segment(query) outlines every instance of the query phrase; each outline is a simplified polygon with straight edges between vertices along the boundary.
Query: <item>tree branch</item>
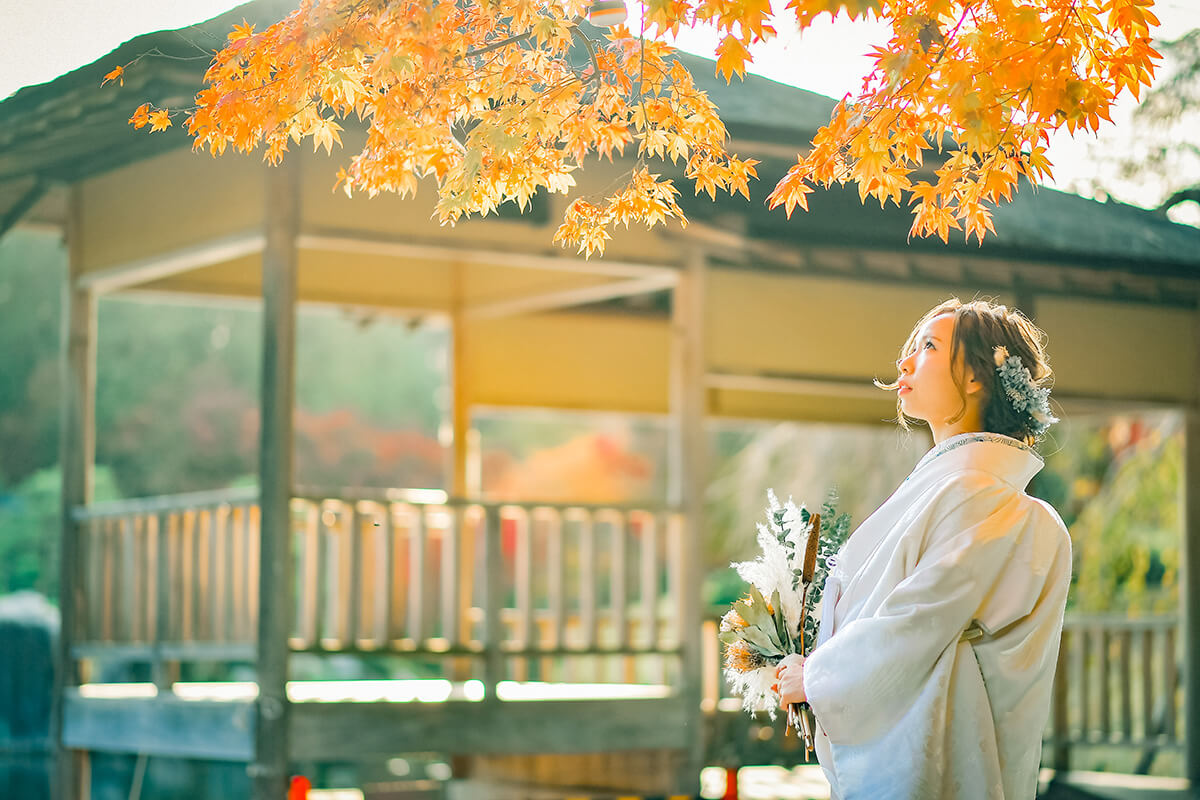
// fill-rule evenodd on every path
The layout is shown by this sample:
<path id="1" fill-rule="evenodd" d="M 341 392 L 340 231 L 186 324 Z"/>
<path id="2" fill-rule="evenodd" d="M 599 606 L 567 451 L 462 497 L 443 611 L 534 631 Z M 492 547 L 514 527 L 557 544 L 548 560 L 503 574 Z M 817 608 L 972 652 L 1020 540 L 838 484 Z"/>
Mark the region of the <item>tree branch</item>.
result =
<path id="1" fill-rule="evenodd" d="M 1200 184 L 1189 188 L 1176 191 L 1159 206 L 1154 211 L 1165 216 L 1170 209 L 1179 204 L 1190 200 L 1195 202 L 1200 203 Z"/>

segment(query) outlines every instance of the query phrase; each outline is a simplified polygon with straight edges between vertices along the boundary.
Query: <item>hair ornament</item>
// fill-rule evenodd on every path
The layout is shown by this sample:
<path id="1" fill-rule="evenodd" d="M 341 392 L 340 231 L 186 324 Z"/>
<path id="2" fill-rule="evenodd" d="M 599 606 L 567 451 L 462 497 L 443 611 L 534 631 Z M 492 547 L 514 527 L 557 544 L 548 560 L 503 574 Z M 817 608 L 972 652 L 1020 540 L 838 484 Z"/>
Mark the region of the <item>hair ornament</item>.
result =
<path id="1" fill-rule="evenodd" d="M 1048 388 L 1037 386 L 1018 355 L 1010 354 L 1006 346 L 998 345 L 993 350 L 993 359 L 1006 394 L 1015 410 L 1029 416 L 1031 420 L 1030 427 L 1034 435 L 1041 436 L 1049 426 L 1059 421 L 1050 411 L 1048 400 L 1050 392 Z"/>

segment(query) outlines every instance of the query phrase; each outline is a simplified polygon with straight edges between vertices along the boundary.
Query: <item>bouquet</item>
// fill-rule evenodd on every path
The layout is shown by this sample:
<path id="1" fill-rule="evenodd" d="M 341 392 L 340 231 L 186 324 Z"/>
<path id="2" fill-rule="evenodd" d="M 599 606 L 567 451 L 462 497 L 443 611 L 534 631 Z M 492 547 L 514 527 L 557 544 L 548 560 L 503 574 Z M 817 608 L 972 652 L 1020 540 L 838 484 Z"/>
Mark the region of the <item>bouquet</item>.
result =
<path id="1" fill-rule="evenodd" d="M 721 620 L 719 638 L 724 646 L 725 675 L 732 689 L 743 696 L 743 708 L 750 712 L 766 710 L 773 721 L 779 698 L 773 688 L 775 667 L 787 654 L 809 655 L 816 640 L 819 622 L 815 609 L 820 602 L 826 576 L 851 531 L 849 515 L 836 513 L 837 493 L 831 489 L 820 513 L 810 513 L 804 505 L 797 507 L 790 498 L 782 505 L 772 490 L 768 490 L 767 523 L 757 523 L 757 541 L 763 553 L 755 560 L 730 564 L 751 585 L 747 596 L 735 602 Z M 792 704 L 788 710 L 788 728 L 794 726 L 802 733 L 808 753 L 812 751 L 812 727 L 807 704 Z"/>

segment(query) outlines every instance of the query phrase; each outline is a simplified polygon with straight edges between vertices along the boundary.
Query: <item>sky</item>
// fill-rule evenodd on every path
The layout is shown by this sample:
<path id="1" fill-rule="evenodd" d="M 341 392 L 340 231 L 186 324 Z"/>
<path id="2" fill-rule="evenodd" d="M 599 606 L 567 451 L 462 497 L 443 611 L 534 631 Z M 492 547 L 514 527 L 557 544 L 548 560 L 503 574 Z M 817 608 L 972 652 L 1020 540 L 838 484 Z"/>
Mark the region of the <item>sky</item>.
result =
<path id="1" fill-rule="evenodd" d="M 179 28 L 206 20 L 240 4 L 229 0 L 0 0 L 0 99 L 25 86 L 45 82 L 105 55 L 127 40 L 146 32 Z M 747 71 L 837 98 L 856 90 L 872 65 L 865 54 L 872 45 L 885 42 L 888 28 L 878 21 L 832 20 L 826 16 L 801 35 L 777 22 L 779 37 L 753 51 L 754 61 Z M 1143 182 L 1122 181 L 1103 166 L 1103 156 L 1121 147 L 1135 102 L 1128 96 L 1117 106 L 1113 126 L 1103 125 L 1099 135 L 1063 133 L 1052 140 L 1050 154 L 1056 179 L 1049 185 L 1093 197 L 1095 180 L 1101 179 L 1118 199 L 1141 205 L 1155 205 L 1163 188 Z M 1200 3 L 1195 0 L 1156 0 L 1153 9 L 1163 24 L 1154 36 L 1171 40 L 1200 25 Z M 711 57 L 717 40 L 711 31 L 685 31 L 675 43 L 679 48 Z M 639 12 L 638 0 L 626 0 L 632 20 Z M 783 9 L 784 0 L 771 0 L 775 9 Z M 1195 215 L 1200 223 L 1200 208 L 1184 212 Z"/>

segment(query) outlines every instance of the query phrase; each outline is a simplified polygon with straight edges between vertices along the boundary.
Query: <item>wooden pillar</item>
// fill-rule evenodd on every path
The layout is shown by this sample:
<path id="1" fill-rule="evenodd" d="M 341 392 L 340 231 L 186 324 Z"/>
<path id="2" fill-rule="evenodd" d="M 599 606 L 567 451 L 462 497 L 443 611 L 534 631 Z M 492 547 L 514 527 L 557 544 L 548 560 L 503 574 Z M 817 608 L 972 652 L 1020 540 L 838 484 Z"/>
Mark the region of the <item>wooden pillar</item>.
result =
<path id="1" fill-rule="evenodd" d="M 1181 490 L 1182 551 L 1181 568 L 1181 612 L 1184 707 L 1184 748 L 1185 772 L 1194 793 L 1200 790 L 1200 678 L 1200 571 L 1200 502 L 1200 409 L 1193 403 L 1183 409 L 1183 476 Z M 1200 382 L 1200 374 L 1192 379 Z"/>
<path id="2" fill-rule="evenodd" d="M 63 743 L 65 693 L 79 684 L 80 670 L 72 651 L 84 606 L 83 565 L 80 560 L 80 527 L 72 518 L 72 509 L 89 504 L 92 498 L 95 437 L 96 299 L 94 291 L 79 287 L 81 271 L 81 191 L 77 185 L 70 188 L 67 226 L 68 272 L 63 292 L 60 451 L 61 480 L 60 535 L 60 575 L 59 604 L 61 615 L 51 726 L 56 755 L 53 797 L 57 800 L 85 800 L 90 793 L 87 753 L 67 749 Z"/>
<path id="3" fill-rule="evenodd" d="M 452 331 L 451 362 L 450 367 L 452 388 L 452 456 L 451 497 L 459 499 L 473 499 L 481 487 L 475 486 L 470 467 L 472 450 L 469 389 L 466 377 L 465 361 L 468 333 L 466 329 L 467 319 L 464 310 L 464 264 L 456 261 L 452 266 Z"/>
<path id="4" fill-rule="evenodd" d="M 257 699 L 254 762 L 249 768 L 255 800 L 278 800 L 286 796 L 288 775 L 289 709 L 286 690 L 288 661 L 288 630 L 292 617 L 292 567 L 290 551 L 290 503 L 292 491 L 295 330 L 297 289 L 297 241 L 300 211 L 300 165 L 295 152 L 266 171 L 265 246 L 262 255 L 263 323 L 260 454 L 259 469 L 261 523 L 257 673 L 259 694 Z"/>
<path id="5" fill-rule="evenodd" d="M 689 746 L 681 762 L 677 782 L 678 791 L 691 795 L 698 794 L 703 754 L 703 718 L 700 706 L 702 693 L 701 610 L 701 558 L 704 527 L 703 506 L 708 477 L 707 441 L 705 427 L 706 404 L 705 305 L 706 261 L 704 253 L 698 249 L 691 252 L 679 276 L 672 298 L 669 404 L 671 420 L 668 503 L 684 513 L 684 541 L 680 548 L 678 613 L 681 651 L 680 698 L 686 704 Z"/>
<path id="6" fill-rule="evenodd" d="M 456 499 L 476 499 L 480 489 L 472 478 L 472 454 L 475 449 L 471 428 L 469 395 L 466 377 L 465 358 L 467 344 L 466 317 L 464 313 L 464 265 L 456 261 L 452 266 L 452 288 L 450 374 L 452 397 L 452 435 L 450 497 Z M 468 629 L 465 615 L 473 604 L 476 574 L 474 568 L 477 555 L 476 542 L 464 513 L 457 517 L 459 528 L 458 602 L 456 606 L 461 616 L 457 630 L 464 631 Z M 491 672 L 486 666 L 495 658 L 490 654 L 478 665 L 470 657 L 455 657 L 449 660 L 449 679 L 455 682 L 465 681 L 482 672 Z M 478 758 L 463 754 L 455 754 L 451 756 L 451 772 L 457 780 L 472 777 L 477 771 Z M 499 523 L 490 514 L 483 523 L 486 528 Z M 491 699 L 495 686 L 488 685 L 487 696 Z M 491 587 L 490 573 L 485 586 Z M 490 555 L 491 551 L 485 546 L 484 553 Z"/>

